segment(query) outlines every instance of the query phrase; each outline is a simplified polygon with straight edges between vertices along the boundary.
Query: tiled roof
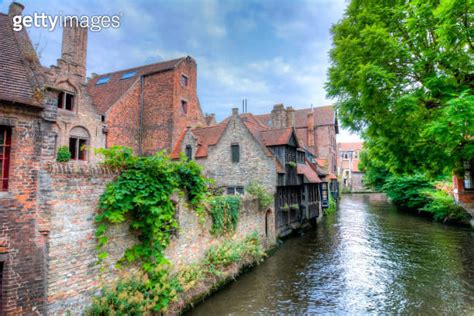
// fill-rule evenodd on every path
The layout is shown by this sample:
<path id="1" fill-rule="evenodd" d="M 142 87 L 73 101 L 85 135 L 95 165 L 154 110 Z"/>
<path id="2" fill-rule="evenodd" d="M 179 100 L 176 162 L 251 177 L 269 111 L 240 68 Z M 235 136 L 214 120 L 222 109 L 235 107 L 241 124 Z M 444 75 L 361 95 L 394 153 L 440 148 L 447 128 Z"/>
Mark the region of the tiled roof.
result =
<path id="1" fill-rule="evenodd" d="M 176 59 L 142 66 L 99 75 L 89 80 L 88 85 L 88 91 L 92 98 L 93 103 L 96 107 L 99 113 L 105 114 L 108 109 L 124 95 L 141 76 L 166 71 L 174 69 L 181 61 L 185 60 L 186 57 Z M 107 83 L 96 85 L 97 81 L 102 78 L 105 78 L 109 76 L 109 80 Z M 127 79 L 120 79 L 125 73 L 137 72 L 133 76 Z"/>
<path id="2" fill-rule="evenodd" d="M 348 142 L 346 143 L 339 143 L 337 144 L 339 152 L 340 151 L 353 151 L 358 150 L 358 151 L 362 150 L 363 144 L 362 142 Z"/>
<path id="3" fill-rule="evenodd" d="M 297 173 L 300 174 L 304 175 L 304 176 L 310 184 L 311 183 L 319 183 L 323 182 L 321 180 L 314 169 L 307 163 L 303 164 L 298 164 L 297 167 Z"/>
<path id="4" fill-rule="evenodd" d="M 274 129 L 264 130 L 260 131 L 261 138 L 263 143 L 267 146 L 273 146 L 284 145 L 288 144 L 289 141 L 292 134 L 292 128 L 283 128 L 281 129 Z"/>
<path id="5" fill-rule="evenodd" d="M 2 100 L 21 103 L 38 107 L 43 107 L 34 100 L 34 86 L 30 80 L 26 62 L 23 58 L 8 15 L 0 13 L 0 100 Z"/>

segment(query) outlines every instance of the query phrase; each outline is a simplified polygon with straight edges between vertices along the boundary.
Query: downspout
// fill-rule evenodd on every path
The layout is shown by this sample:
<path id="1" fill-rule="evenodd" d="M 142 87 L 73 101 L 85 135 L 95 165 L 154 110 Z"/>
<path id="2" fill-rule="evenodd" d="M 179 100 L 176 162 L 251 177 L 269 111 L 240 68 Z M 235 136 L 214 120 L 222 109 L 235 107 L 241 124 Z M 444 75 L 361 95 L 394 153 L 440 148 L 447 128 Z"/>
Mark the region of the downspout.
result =
<path id="1" fill-rule="evenodd" d="M 143 127 L 143 123 L 144 103 L 144 76 L 140 76 L 140 104 L 139 121 L 140 119 L 139 126 L 139 143 L 138 154 L 141 156 L 143 153 L 143 133 L 144 135 Z"/>

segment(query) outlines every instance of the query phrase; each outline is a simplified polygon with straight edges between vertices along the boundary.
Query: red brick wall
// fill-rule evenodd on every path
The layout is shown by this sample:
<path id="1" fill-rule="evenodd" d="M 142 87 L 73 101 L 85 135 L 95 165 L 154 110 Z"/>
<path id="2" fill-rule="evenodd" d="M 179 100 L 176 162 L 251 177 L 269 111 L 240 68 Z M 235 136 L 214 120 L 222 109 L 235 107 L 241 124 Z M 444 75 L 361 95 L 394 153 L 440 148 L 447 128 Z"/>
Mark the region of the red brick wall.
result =
<path id="1" fill-rule="evenodd" d="M 464 184 L 463 179 L 462 177 L 458 177 L 454 175 L 453 178 L 453 186 L 456 198 L 456 200 L 462 203 L 469 204 L 474 204 L 474 191 L 464 189 Z"/>
<path id="2" fill-rule="evenodd" d="M 9 188 L 8 192 L 0 192 L 0 246 L 4 247 L 0 260 L 4 263 L 3 282 L 3 309 L 0 313 L 16 315 L 33 313 L 33 310 L 43 314 L 43 304 L 45 296 L 45 237 L 41 234 L 43 227 L 37 212 L 37 190 L 39 166 L 42 149 L 41 137 L 47 134 L 47 126 L 40 127 L 39 113 L 22 108 L 0 104 L 0 125 L 12 125 L 12 139 Z"/>
<path id="3" fill-rule="evenodd" d="M 139 149 L 139 137 L 140 105 L 140 81 L 137 81 L 131 88 L 126 95 L 119 100 L 106 114 L 106 122 L 108 126 L 107 142 L 107 147 L 118 145 L 129 147 L 133 149 L 137 154 Z"/>

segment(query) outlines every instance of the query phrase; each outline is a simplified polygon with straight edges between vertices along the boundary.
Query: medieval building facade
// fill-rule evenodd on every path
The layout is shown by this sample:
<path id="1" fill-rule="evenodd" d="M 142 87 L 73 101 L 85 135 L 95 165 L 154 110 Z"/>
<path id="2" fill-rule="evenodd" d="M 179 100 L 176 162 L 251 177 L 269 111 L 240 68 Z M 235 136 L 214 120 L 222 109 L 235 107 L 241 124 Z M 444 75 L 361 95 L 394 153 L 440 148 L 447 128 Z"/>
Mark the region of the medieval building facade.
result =
<path id="1" fill-rule="evenodd" d="M 307 220 L 316 219 L 321 215 L 322 182 L 318 175 L 316 165 L 310 161 L 312 156 L 300 144 L 294 127 L 270 127 L 264 124 L 255 116 L 249 113 L 239 115 L 237 109 L 233 109 L 233 115 L 219 124 L 203 128 L 188 129 L 184 131 L 172 154 L 174 158 L 178 158 L 180 153 L 185 153 L 189 159 L 194 159 L 203 166 L 207 176 L 214 179 L 217 186 L 223 188 L 227 194 L 245 194 L 247 186 L 253 182 L 261 184 L 274 195 L 274 203 L 268 213 L 275 214 L 272 227 L 279 236 L 287 234 Z"/>
<path id="2" fill-rule="evenodd" d="M 363 143 L 361 142 L 351 143 L 338 143 L 337 147 L 338 151 L 338 162 L 337 173 L 340 183 L 340 187 L 342 191 L 349 192 L 361 192 L 365 190 L 363 183 L 363 172 L 359 168 L 360 157 L 360 153 L 362 149 Z"/>

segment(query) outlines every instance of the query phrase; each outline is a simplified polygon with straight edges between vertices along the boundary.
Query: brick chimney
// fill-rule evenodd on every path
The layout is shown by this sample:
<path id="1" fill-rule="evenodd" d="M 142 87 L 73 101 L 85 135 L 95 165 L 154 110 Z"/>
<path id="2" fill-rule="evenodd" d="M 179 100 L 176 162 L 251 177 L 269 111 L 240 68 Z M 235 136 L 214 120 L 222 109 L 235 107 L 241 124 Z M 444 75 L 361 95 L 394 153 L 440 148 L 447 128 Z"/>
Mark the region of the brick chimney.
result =
<path id="1" fill-rule="evenodd" d="M 24 10 L 24 6 L 21 4 L 17 2 L 12 2 L 9 7 L 9 11 L 8 14 L 9 16 L 13 16 L 22 15 L 22 11 Z"/>
<path id="2" fill-rule="evenodd" d="M 314 113 L 312 108 L 311 110 L 307 115 L 307 141 L 310 148 L 312 148 L 315 146 L 314 133 Z"/>
<path id="3" fill-rule="evenodd" d="M 87 47 L 88 29 L 76 25 L 75 26 L 73 22 L 69 23 L 69 20 L 63 28 L 62 53 L 61 51 L 62 56 L 61 57 L 66 63 L 71 64 L 76 67 L 71 68 L 74 73 L 84 78 L 85 80 L 86 74 L 86 65 Z"/>
<path id="4" fill-rule="evenodd" d="M 238 115 L 238 108 L 232 108 L 232 116 L 234 116 Z"/>
<path id="5" fill-rule="evenodd" d="M 283 104 L 275 104 L 271 113 L 271 124 L 273 128 L 281 128 L 286 127 L 287 121 L 287 114 Z"/>
<path id="6" fill-rule="evenodd" d="M 207 126 L 211 126 L 216 124 L 215 113 L 210 113 L 212 114 L 206 114 L 205 119 Z"/>
<path id="7" fill-rule="evenodd" d="M 295 125 L 295 111 L 290 105 L 286 110 L 286 127 L 294 127 Z"/>

